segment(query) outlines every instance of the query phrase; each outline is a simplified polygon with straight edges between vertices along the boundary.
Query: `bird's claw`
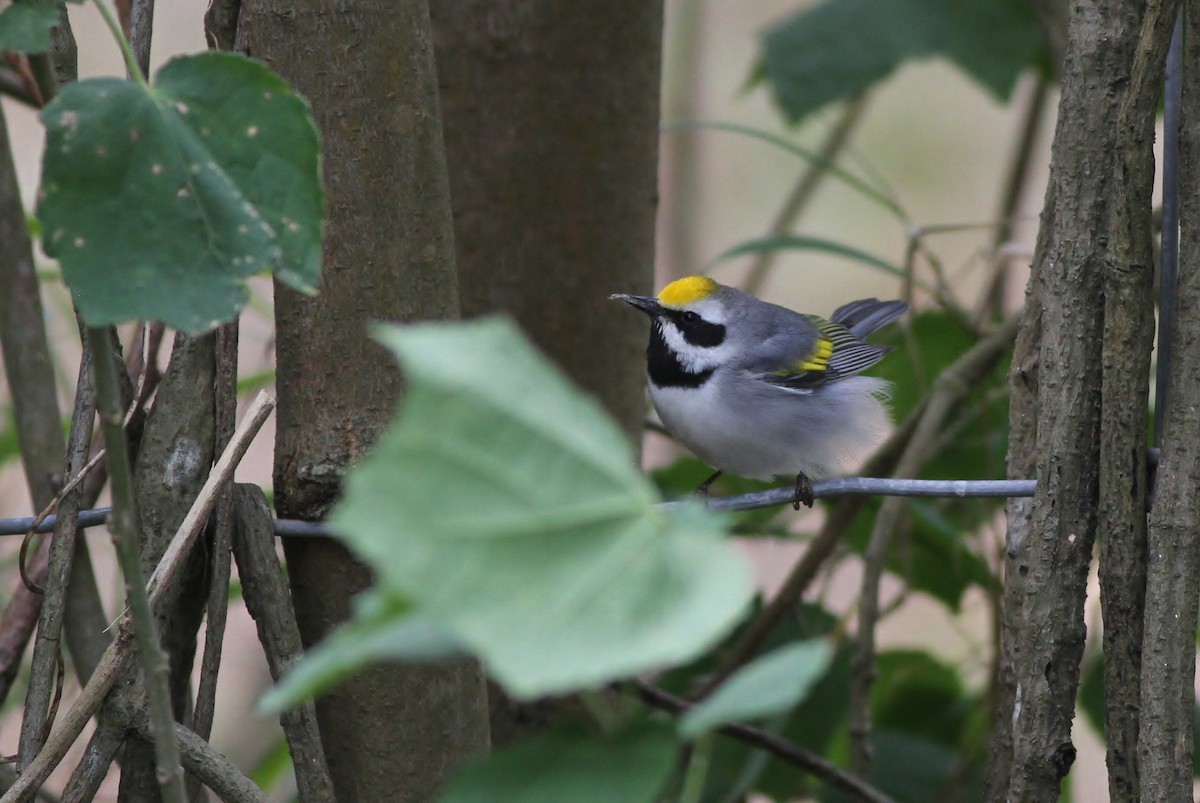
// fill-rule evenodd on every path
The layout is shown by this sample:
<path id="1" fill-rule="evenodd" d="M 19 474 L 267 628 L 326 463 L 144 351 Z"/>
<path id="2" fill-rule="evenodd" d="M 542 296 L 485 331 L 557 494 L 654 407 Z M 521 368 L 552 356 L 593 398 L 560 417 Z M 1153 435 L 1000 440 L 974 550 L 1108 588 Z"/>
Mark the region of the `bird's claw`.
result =
<path id="1" fill-rule="evenodd" d="M 802 504 L 806 507 L 813 508 L 814 500 L 812 485 L 810 480 L 804 473 L 800 473 L 796 476 L 794 497 L 792 502 L 794 510 L 799 511 Z"/>

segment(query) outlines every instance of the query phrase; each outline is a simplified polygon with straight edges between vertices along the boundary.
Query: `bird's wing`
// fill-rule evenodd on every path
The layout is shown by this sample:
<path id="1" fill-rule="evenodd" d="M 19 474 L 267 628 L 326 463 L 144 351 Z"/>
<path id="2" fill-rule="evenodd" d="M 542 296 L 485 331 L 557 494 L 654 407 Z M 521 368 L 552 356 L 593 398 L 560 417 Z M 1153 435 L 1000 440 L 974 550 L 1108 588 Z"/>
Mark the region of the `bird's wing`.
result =
<path id="1" fill-rule="evenodd" d="M 754 351 L 751 365 L 746 366 L 764 381 L 797 392 L 807 393 L 832 382 L 857 374 L 879 362 L 891 348 L 869 343 L 856 336 L 845 325 L 813 315 L 803 316 L 807 325 L 767 338 Z"/>

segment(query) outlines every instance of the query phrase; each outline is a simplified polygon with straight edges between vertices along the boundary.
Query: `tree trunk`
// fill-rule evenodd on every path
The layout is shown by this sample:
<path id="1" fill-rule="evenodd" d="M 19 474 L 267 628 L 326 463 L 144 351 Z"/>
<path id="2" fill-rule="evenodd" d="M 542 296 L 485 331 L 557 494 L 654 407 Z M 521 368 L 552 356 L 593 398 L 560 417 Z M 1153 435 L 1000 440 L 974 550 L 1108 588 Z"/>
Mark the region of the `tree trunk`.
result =
<path id="1" fill-rule="evenodd" d="M 578 384 L 603 402 L 636 444 L 640 442 L 645 410 L 643 353 L 646 327 L 607 299 L 613 292 L 644 293 L 651 288 L 653 277 L 663 0 L 495 3 L 488 0 L 432 0 L 433 17 L 452 198 L 463 316 L 502 311 L 512 314 L 535 343 Z"/>
<path id="2" fill-rule="evenodd" d="M 372 445 L 392 415 L 402 387 L 392 358 L 366 334 L 369 321 L 453 318 L 458 312 L 451 218 L 426 4 L 385 1 L 297 2 L 291 0 L 245 0 L 237 48 L 271 65 L 309 99 L 322 136 L 328 212 L 320 295 L 310 299 L 276 285 L 278 392 L 275 468 L 276 507 L 281 517 L 322 520 L 338 497 L 344 472 Z M 433 667 L 375 667 L 346 682 L 318 702 L 318 721 L 339 801 L 426 801 L 433 797 L 455 763 L 487 747 L 486 699 L 481 670 L 472 662 Z M 301 633 L 307 645 L 317 642 L 349 615 L 351 598 L 370 583 L 369 571 L 336 542 L 295 538 L 284 545 Z"/>
<path id="3" fill-rule="evenodd" d="M 1051 174 L 1026 312 L 1027 328 L 1013 366 L 1014 464 L 1023 467 L 1035 437 L 1038 490 L 1028 519 L 1015 504 L 1009 536 L 998 719 L 1011 722 L 996 729 L 988 793 L 989 800 L 1058 800 L 1060 782 L 1076 757 L 1070 734 L 1085 633 L 1083 606 L 1094 538 L 1101 521 L 1111 540 L 1110 569 L 1138 550 L 1143 484 L 1140 476 L 1149 342 L 1146 331 L 1150 154 L 1153 108 L 1145 99 L 1157 97 L 1174 4 L 1107 1 L 1072 5 Z M 1137 602 L 1109 596 L 1115 612 Z M 1114 428 L 1101 438 L 1101 420 Z M 1128 732 L 1117 735 L 1127 747 Z"/>

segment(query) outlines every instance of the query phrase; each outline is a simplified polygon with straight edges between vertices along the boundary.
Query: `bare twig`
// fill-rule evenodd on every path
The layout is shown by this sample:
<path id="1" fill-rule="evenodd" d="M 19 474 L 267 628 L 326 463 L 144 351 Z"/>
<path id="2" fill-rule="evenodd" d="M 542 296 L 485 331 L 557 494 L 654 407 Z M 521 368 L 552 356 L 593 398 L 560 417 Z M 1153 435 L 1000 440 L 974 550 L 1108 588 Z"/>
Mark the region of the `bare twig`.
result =
<path id="1" fill-rule="evenodd" d="M 207 602 L 207 627 L 199 681 L 190 728 L 202 739 L 209 739 L 215 711 L 217 687 L 227 615 L 233 532 L 232 488 L 226 485 L 221 492 L 212 526 L 212 547 L 209 592 Z M 214 399 L 215 417 L 215 449 L 219 454 L 227 447 L 236 426 L 238 322 L 234 321 L 217 330 L 215 349 L 216 374 Z M 199 801 L 204 793 L 189 782 L 189 799 Z"/>
<path id="2" fill-rule="evenodd" d="M 109 646 L 80 696 L 64 717 L 60 727 L 53 732 L 38 755 L 9 791 L 0 798 L 0 803 L 16 803 L 42 784 L 75 740 L 90 717 L 96 712 L 128 661 L 131 637 L 126 616 L 116 639 Z M 154 574 L 158 581 L 149 592 L 151 605 L 158 605 L 169 589 L 180 565 L 187 554 L 181 544 L 193 544 L 204 525 L 206 514 L 210 511 L 221 482 L 232 476 L 233 469 L 275 403 L 264 393 L 259 396 L 244 417 L 229 446 L 218 461 L 184 521 L 180 526 Z"/>
<path id="3" fill-rule="evenodd" d="M 754 747 L 760 748 L 806 771 L 836 788 L 868 803 L 894 803 L 891 798 L 865 781 L 848 773 L 808 750 L 761 729 L 739 724 L 731 724 L 718 728 L 718 732 Z M 692 706 L 689 702 L 641 680 L 634 680 L 634 685 L 643 701 L 652 706 L 674 714 L 682 714 Z"/>
<path id="4" fill-rule="evenodd" d="M 45 595 L 33 655 L 21 731 L 18 771 L 22 771 L 39 751 L 50 726 L 49 715 L 54 682 L 61 662 L 61 636 L 65 612 L 67 591 L 74 556 L 77 516 L 81 499 L 80 483 L 95 460 L 89 462 L 88 457 L 96 411 L 95 389 L 92 379 L 92 356 L 90 346 L 86 341 L 80 362 L 78 383 L 68 447 L 66 471 L 69 480 L 54 501 L 59 508 L 54 537 L 51 543 Z M 54 503 L 42 512 L 48 513 Z"/>
<path id="5" fill-rule="evenodd" d="M 251 484 L 233 487 L 236 525 L 234 545 L 246 606 L 255 621 L 273 679 L 277 681 L 303 656 L 303 646 L 296 621 L 289 588 L 276 554 L 269 508 L 261 490 Z M 299 795 L 303 801 L 315 803 L 334 800 L 334 792 L 319 734 L 314 706 L 311 701 L 281 713 L 280 719 L 293 761 Z"/>
<path id="6" fill-rule="evenodd" d="M 183 763 L 186 770 L 214 792 L 226 803 L 270 803 L 270 799 L 226 757 L 216 750 L 205 740 L 182 725 L 176 723 L 175 731 L 179 741 Z M 143 718 L 138 721 L 137 729 L 142 738 L 149 740 L 152 735 L 148 730 L 148 722 Z"/>

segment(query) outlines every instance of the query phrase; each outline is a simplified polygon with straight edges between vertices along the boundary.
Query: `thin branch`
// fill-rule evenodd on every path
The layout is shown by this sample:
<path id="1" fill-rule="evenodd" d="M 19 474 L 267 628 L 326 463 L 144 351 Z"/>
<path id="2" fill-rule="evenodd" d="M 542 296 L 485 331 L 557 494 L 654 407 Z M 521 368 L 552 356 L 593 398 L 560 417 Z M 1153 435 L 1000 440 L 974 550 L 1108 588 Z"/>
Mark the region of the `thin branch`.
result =
<path id="1" fill-rule="evenodd" d="M 74 558 L 77 516 L 81 500 L 80 482 L 94 461 L 88 461 L 96 409 L 91 347 L 85 340 L 79 368 L 77 389 L 68 447 L 66 472 L 70 480 L 56 498 L 59 508 L 54 537 L 51 542 L 43 605 L 33 652 L 29 683 L 22 723 L 18 771 L 22 771 L 39 751 L 49 730 L 49 713 L 55 680 L 61 660 L 61 637 L 65 612 L 67 590 Z"/>
<path id="2" fill-rule="evenodd" d="M 276 554 L 269 508 L 261 490 L 255 486 L 239 485 L 233 488 L 235 515 L 234 547 L 246 606 L 256 624 L 273 680 L 277 682 L 303 655 L 303 645 L 296 621 L 290 590 Z M 333 803 L 334 793 L 318 728 L 314 703 L 310 701 L 281 713 L 280 719 L 293 761 L 299 797 L 307 803 Z"/>
<path id="3" fill-rule="evenodd" d="M 832 786 L 866 803 L 895 803 L 891 798 L 871 785 L 828 762 L 820 756 L 764 730 L 740 724 L 730 724 L 718 728 L 717 732 L 766 751 L 777 757 L 802 769 Z M 691 707 L 691 703 L 641 680 L 634 680 L 633 683 L 643 701 L 652 706 L 676 715 L 684 713 Z"/>
<path id="4" fill-rule="evenodd" d="M 107 447 L 107 462 L 114 506 L 110 528 L 120 567 L 125 581 L 128 607 L 131 613 L 155 732 L 155 749 L 159 784 L 165 803 L 185 803 L 186 797 L 177 744 L 173 730 L 174 719 L 169 686 L 169 667 L 159 639 L 140 564 L 138 537 L 140 527 L 137 503 L 133 490 L 133 473 L 127 448 L 124 427 L 125 408 L 117 375 L 117 368 L 106 329 L 89 326 L 87 330 L 88 342 L 93 353 L 98 407 Z"/>
<path id="5" fill-rule="evenodd" d="M 212 527 L 212 545 L 209 592 L 207 602 L 207 631 L 191 727 L 201 739 L 209 739 L 215 714 L 217 687 L 227 615 L 232 556 L 233 524 L 232 488 L 226 485 L 220 494 Z M 215 450 L 219 453 L 226 449 L 236 427 L 238 322 L 234 321 L 217 330 L 214 356 L 216 365 L 214 401 L 215 415 Z M 196 801 L 202 799 L 202 791 L 189 783 L 189 798 Z"/>
<path id="6" fill-rule="evenodd" d="M 225 803 L 270 803 L 271 799 L 225 756 L 216 750 L 205 740 L 182 725 L 176 723 L 175 730 L 180 745 L 182 758 L 186 770 L 219 796 Z M 148 731 L 148 723 L 143 717 L 137 724 L 138 734 L 148 741 L 153 736 Z"/>
<path id="7" fill-rule="evenodd" d="M 170 582 L 181 565 L 183 556 L 188 552 L 201 532 L 218 499 L 220 489 L 230 478 L 256 434 L 275 407 L 276 401 L 264 392 L 260 392 L 243 417 L 226 450 L 222 453 L 147 584 L 147 590 L 152 597 L 157 597 Z"/>

